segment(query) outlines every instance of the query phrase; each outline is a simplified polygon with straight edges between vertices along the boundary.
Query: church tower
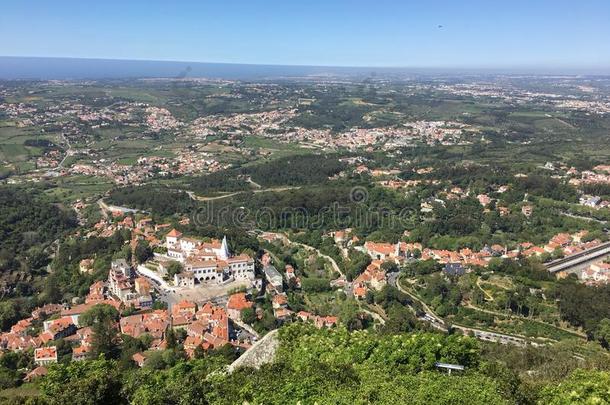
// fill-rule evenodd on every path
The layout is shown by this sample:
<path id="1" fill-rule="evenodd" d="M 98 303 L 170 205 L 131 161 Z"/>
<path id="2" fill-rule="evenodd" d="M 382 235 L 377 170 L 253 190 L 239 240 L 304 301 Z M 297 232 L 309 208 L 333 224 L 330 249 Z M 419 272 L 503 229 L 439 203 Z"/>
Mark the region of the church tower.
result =
<path id="1" fill-rule="evenodd" d="M 223 260 L 227 260 L 229 257 L 230 256 L 229 251 L 226 235 L 223 238 L 219 254 L 219 258 Z"/>

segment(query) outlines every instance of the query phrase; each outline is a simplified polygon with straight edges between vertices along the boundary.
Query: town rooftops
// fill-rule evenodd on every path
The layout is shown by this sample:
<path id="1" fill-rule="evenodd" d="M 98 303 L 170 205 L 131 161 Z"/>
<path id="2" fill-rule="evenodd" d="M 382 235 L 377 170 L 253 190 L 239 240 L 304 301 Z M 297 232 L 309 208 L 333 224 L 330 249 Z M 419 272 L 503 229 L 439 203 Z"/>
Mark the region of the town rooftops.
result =
<path id="1" fill-rule="evenodd" d="M 366 242 L 365 243 L 365 248 L 369 251 L 378 253 L 386 255 L 390 255 L 394 253 L 396 249 L 395 245 L 388 243 L 380 243 L 368 241 Z"/>
<path id="2" fill-rule="evenodd" d="M 182 233 L 177 230 L 174 228 L 165 236 L 170 237 L 178 238 L 182 236 Z"/>
<path id="3" fill-rule="evenodd" d="M 228 258 L 226 261 L 229 263 L 248 262 L 252 262 L 254 261 L 253 258 L 245 254 L 240 254 L 242 255 L 238 255 Z"/>
<path id="4" fill-rule="evenodd" d="M 241 310 L 252 307 L 253 303 L 247 300 L 245 293 L 237 293 L 231 295 L 227 303 L 227 309 Z"/>
<path id="5" fill-rule="evenodd" d="M 24 377 L 24 381 L 29 382 L 39 377 L 45 376 L 48 372 L 47 368 L 43 366 L 39 366 L 27 374 L 25 378 Z"/>
<path id="6" fill-rule="evenodd" d="M 219 261 L 217 260 L 199 259 L 201 258 L 192 257 L 194 258 L 189 258 L 186 260 L 186 264 L 188 267 L 195 268 L 215 268 L 219 266 Z"/>
<path id="7" fill-rule="evenodd" d="M 35 360 L 53 359 L 57 359 L 57 350 L 56 346 L 51 346 L 47 347 L 43 347 L 35 349 Z"/>
<path id="8" fill-rule="evenodd" d="M 188 312 L 195 313 L 197 309 L 197 305 L 193 302 L 187 301 L 188 300 L 183 300 L 178 303 L 172 306 L 172 313 Z"/>

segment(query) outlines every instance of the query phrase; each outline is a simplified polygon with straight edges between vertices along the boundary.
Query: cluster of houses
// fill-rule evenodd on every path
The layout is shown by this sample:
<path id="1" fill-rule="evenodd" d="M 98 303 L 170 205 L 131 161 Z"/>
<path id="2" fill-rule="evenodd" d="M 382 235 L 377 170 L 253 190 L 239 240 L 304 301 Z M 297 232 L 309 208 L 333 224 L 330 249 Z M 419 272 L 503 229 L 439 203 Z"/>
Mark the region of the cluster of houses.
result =
<path id="1" fill-rule="evenodd" d="M 181 329 L 187 334 L 183 343 L 184 349 L 189 358 L 194 357 L 197 349 L 205 351 L 222 347 L 228 344 L 237 347 L 248 348 L 251 343 L 251 337 L 236 330 L 235 326 L 229 319 L 240 320 L 241 309 L 236 309 L 238 305 L 242 309 L 252 305 L 242 292 L 237 298 L 231 297 L 226 309 L 208 302 L 201 306 L 189 301 L 183 301 L 174 305 L 170 311 L 164 310 L 157 310 L 128 316 L 121 318 L 120 325 L 121 333 L 137 338 L 146 334 L 153 338 L 150 351 L 167 349 L 167 333 L 169 329 L 177 330 Z M 141 366 L 145 363 L 148 353 L 136 353 L 132 359 Z"/>
<path id="2" fill-rule="evenodd" d="M 362 299 L 366 297 L 366 294 L 369 289 L 373 289 L 377 291 L 381 290 L 387 283 L 386 276 L 386 272 L 381 267 L 383 260 L 373 260 L 361 274 L 357 278 L 353 280 L 352 289 L 354 297 L 358 299 Z"/>
<path id="3" fill-rule="evenodd" d="M 576 254 L 588 249 L 593 248 L 602 243 L 599 239 L 587 240 L 588 231 L 583 230 L 572 234 L 566 233 L 560 233 L 553 236 L 545 246 L 535 246 L 528 242 L 521 243 L 520 245 L 523 255 L 528 257 L 533 256 L 540 256 L 552 254 L 558 252 L 565 256 Z"/>
<path id="4" fill-rule="evenodd" d="M 60 171 L 60 175 L 84 175 L 110 179 L 117 184 L 128 185 L 135 185 L 140 184 L 152 178 L 173 175 L 185 175 L 209 172 L 215 172 L 230 167 L 230 164 L 223 164 L 211 157 L 209 153 L 189 150 L 185 151 L 178 151 L 175 157 L 141 156 L 133 165 L 110 162 L 105 159 L 95 159 L 85 164 L 81 163 L 73 165 L 67 169 Z M 51 153 L 37 160 L 38 167 L 56 167 L 61 157 Z"/>
<path id="5" fill-rule="evenodd" d="M 470 191 L 457 186 L 451 186 L 446 188 L 437 196 L 430 196 L 420 201 L 420 211 L 423 213 L 430 213 L 434 211 L 436 205 L 445 206 L 448 200 L 457 200 L 462 199 L 471 195 Z M 439 180 L 431 179 L 412 179 L 408 180 L 396 179 L 391 179 L 378 182 L 381 186 L 395 190 L 404 189 L 408 189 L 423 184 L 438 185 L 442 183 Z M 500 216 L 504 217 L 511 214 L 511 209 L 499 203 L 498 199 L 494 198 L 488 194 L 482 193 L 474 196 L 483 207 L 485 212 L 489 212 L 493 209 L 498 212 Z M 533 205 L 527 202 L 520 203 L 521 212 L 524 216 L 529 217 L 533 214 Z M 500 185 L 498 186 L 493 186 L 495 192 L 500 194 L 509 191 L 509 185 Z M 416 173 L 428 173 L 431 168 L 425 168 L 423 169 L 418 169 Z M 495 207 L 491 204 L 495 202 Z"/>
<path id="6" fill-rule="evenodd" d="M 80 361 L 90 357 L 92 350 L 92 329 L 80 324 L 79 317 L 99 303 L 110 305 L 121 311 L 131 308 L 131 314 L 120 317 L 117 327 L 120 333 L 136 338 L 146 335 L 152 337 L 149 351 L 133 355 L 133 361 L 140 366 L 144 365 L 151 351 L 167 349 L 167 331 L 182 329 L 186 336 L 183 345 L 187 356 L 194 357 L 197 350 L 209 350 L 227 345 L 244 348 L 248 348 L 256 337 L 237 325 L 243 325 L 241 317 L 244 309 L 253 308 L 254 304 L 243 291 L 229 296 L 225 307 L 208 302 L 201 306 L 189 301 L 182 301 L 173 305 L 170 310 L 152 309 L 151 284 L 146 278 L 136 277 L 128 263 L 123 258 L 112 261 L 107 282 L 99 281 L 91 285 L 84 303 L 70 307 L 52 304 L 36 309 L 29 318 L 21 320 L 14 325 L 9 332 L 0 335 L 0 348 L 10 351 L 34 349 L 35 363 L 40 367 L 28 374 L 28 379 L 45 374 L 47 364 L 58 362 L 58 349 L 53 343 L 60 339 L 70 342 L 72 349 L 72 361 Z M 319 327 L 329 327 L 338 323 L 335 317 L 314 315 L 303 311 L 295 315 L 288 307 L 288 297 L 283 291 L 283 276 L 276 270 L 272 272 L 273 267 L 267 257 L 265 269 L 268 280 L 267 289 L 272 295 L 272 306 L 276 319 L 288 321 L 296 318 L 312 322 Z M 184 254 L 183 261 L 187 266 L 193 254 L 213 254 L 216 260 L 230 260 L 226 239 L 219 241 L 190 243 L 195 241 L 183 237 L 175 230 L 168 234 L 169 242 L 174 252 Z M 240 271 L 243 267 L 234 267 L 235 277 L 254 278 L 252 259 L 248 259 L 246 271 Z M 300 282 L 293 269 L 287 268 L 286 281 Z M 91 263 L 81 263 L 86 268 Z M 260 307 L 256 314 L 262 316 Z M 34 333 L 38 327 L 41 333 Z M 242 263 L 238 259 L 233 263 Z"/>
<path id="7" fill-rule="evenodd" d="M 449 263 L 460 263 L 465 266 L 470 265 L 487 266 L 488 260 L 497 255 L 504 254 L 506 249 L 498 245 L 487 247 L 478 252 L 465 248 L 458 251 L 425 248 L 419 243 L 398 242 L 394 244 L 383 242 L 373 242 L 367 241 L 360 249 L 369 255 L 373 260 L 390 261 L 400 265 L 406 260 L 410 258 L 419 257 L 423 260 L 432 259 L 444 264 Z"/>
<path id="8" fill-rule="evenodd" d="M 576 177 L 573 178 L 568 182 L 573 185 L 578 186 L 582 184 L 593 184 L 597 183 L 610 184 L 610 165 L 599 165 L 590 170 L 580 172 L 580 178 Z M 567 174 L 577 175 L 579 173 L 575 170 Z"/>
<path id="9" fill-rule="evenodd" d="M 182 328 L 186 333 L 186 338 L 183 343 L 187 356 L 193 357 L 198 347 L 204 351 L 222 347 L 228 344 L 238 347 L 248 348 L 252 342 L 252 336 L 236 328 L 231 320 L 240 322 L 242 309 L 253 307 L 253 303 L 247 299 L 245 293 L 237 293 L 230 296 L 226 308 L 207 303 L 201 306 L 189 301 L 183 301 L 176 304 L 170 310 L 144 310 L 131 315 L 121 317 L 117 326 L 121 333 L 136 338 L 149 335 L 152 339 L 149 351 L 167 349 L 167 334 L 169 329 L 177 330 Z M 119 301 L 107 299 L 99 299 L 99 282 L 91 286 L 89 294 L 85 303 L 68 308 L 61 305 L 51 304 L 35 310 L 30 318 L 20 320 L 7 332 L 0 335 L 1 349 L 8 351 L 19 351 L 34 349 L 34 362 L 41 367 L 28 374 L 28 379 L 47 373 L 43 367 L 58 361 L 58 349 L 53 343 L 61 338 L 72 344 L 72 361 L 80 361 L 89 358 L 92 350 L 93 333 L 91 327 L 82 327 L 79 322 L 79 316 L 98 304 L 107 304 L 119 309 L 125 308 Z M 138 353 L 132 359 L 141 366 L 145 364 L 148 353 Z M 35 323 L 42 324 L 42 333 L 32 336 Z"/>
<path id="10" fill-rule="evenodd" d="M 338 321 L 338 318 L 333 316 L 318 316 L 306 311 L 301 311 L 297 312 L 297 318 L 304 322 L 311 322 L 318 328 L 330 328 L 336 325 Z"/>
<path id="11" fill-rule="evenodd" d="M 601 261 L 592 264 L 586 269 L 582 271 L 581 275 L 581 279 L 585 284 L 590 285 L 595 285 L 606 284 L 610 283 L 610 263 L 606 261 Z"/>
<path id="12" fill-rule="evenodd" d="M 134 219 L 133 212 L 126 211 L 125 208 L 110 206 L 105 206 L 108 213 L 110 214 L 108 218 L 103 218 L 93 226 L 93 229 L 87 233 L 87 237 L 95 236 L 104 237 L 110 237 L 118 230 L 124 229 L 132 231 L 135 238 L 147 241 L 151 247 L 161 246 L 163 242 L 158 238 L 158 234 L 165 232 L 172 226 L 168 223 L 160 224 L 154 224 L 152 218 L 146 217 L 136 220 Z M 184 217 L 178 222 L 183 225 L 187 225 L 190 222 L 188 217 Z"/>
<path id="13" fill-rule="evenodd" d="M 325 148 L 336 147 L 352 150 L 356 150 L 366 147 L 368 151 L 376 147 L 386 151 L 393 151 L 397 148 L 412 145 L 417 142 L 424 142 L 431 145 L 438 143 L 447 145 L 456 144 L 462 144 L 470 142 L 470 137 L 479 130 L 463 123 L 446 121 L 417 121 L 404 123 L 399 127 L 352 128 L 340 133 L 334 133 L 328 129 L 312 129 L 292 126 L 281 131 L 265 132 L 260 135 L 282 142 L 295 143 L 305 142 Z"/>
<path id="14" fill-rule="evenodd" d="M 270 255 L 266 253 L 261 257 L 261 262 L 263 266 L 263 271 L 266 281 L 266 293 L 271 295 L 273 313 L 275 318 L 283 322 L 291 319 L 294 313 L 288 306 L 288 299 L 286 294 L 284 291 L 284 281 L 288 282 L 292 279 L 296 282 L 301 283 L 297 279 L 292 266 L 287 266 L 287 271 L 284 276 L 278 271 L 272 263 Z"/>
<path id="15" fill-rule="evenodd" d="M 545 246 L 536 246 L 529 242 L 520 243 L 516 249 L 509 250 L 506 246 L 496 244 L 484 247 L 481 251 L 476 252 L 468 248 L 464 248 L 457 251 L 424 248 L 420 243 L 399 242 L 395 244 L 388 243 L 366 242 L 360 249 L 364 251 L 374 259 L 385 261 L 390 260 L 400 265 L 407 258 L 414 257 L 415 252 L 419 253 L 422 260 L 433 259 L 443 264 L 452 263 L 459 263 L 465 266 L 479 266 L 486 267 L 493 257 L 510 258 L 515 258 L 521 255 L 526 257 L 539 256 L 550 254 L 560 251 L 563 255 L 568 256 L 599 245 L 601 241 L 596 239 L 585 241 L 589 231 L 583 230 L 572 234 L 566 233 L 560 233 L 553 236 Z"/>
<path id="16" fill-rule="evenodd" d="M 118 220 L 102 219 L 87 236 L 97 236 L 108 237 L 118 230 L 125 229 L 132 231 L 135 242 L 140 239 L 147 241 L 151 248 L 161 247 L 167 249 L 165 254 L 155 253 L 155 258 L 159 265 L 159 269 L 166 272 L 168 266 L 173 260 L 182 264 L 183 271 L 173 276 L 173 282 L 176 287 L 193 288 L 197 285 L 220 285 L 232 282 L 246 280 L 254 284 L 254 259 L 247 254 L 232 255 L 229 250 L 226 237 L 221 240 L 214 239 L 207 241 L 201 239 L 185 236 L 176 229 L 166 230 L 171 224 L 154 224 L 150 218 L 143 218 L 137 221 L 132 216 L 119 210 L 111 212 Z M 142 280 L 133 278 L 130 267 L 126 263 L 113 265 L 110 277 L 112 293 L 124 302 L 129 301 L 137 307 L 151 305 L 150 298 L 146 292 L 148 288 Z M 80 264 L 80 270 L 84 273 L 91 273 L 93 269 L 93 259 L 83 259 Z M 163 231 L 167 232 L 163 243 L 158 238 L 158 234 Z M 184 218 L 180 224 L 188 224 L 188 218 Z"/>
<path id="17" fill-rule="evenodd" d="M 11 327 L 10 331 L 0 335 L 0 346 L 3 350 L 12 351 L 22 351 L 34 348 L 34 362 L 41 366 L 57 361 L 57 348 L 51 344 L 60 339 L 70 342 L 73 347 L 72 352 L 72 357 L 75 362 L 87 358 L 91 351 L 92 339 L 92 330 L 88 327 L 82 327 L 79 323 L 79 316 L 98 304 L 105 304 L 110 305 L 118 309 L 121 308 L 121 302 L 103 297 L 103 282 L 96 282 L 91 287 L 85 303 L 69 307 L 57 304 L 48 304 L 33 311 L 30 317 L 19 321 Z"/>
<path id="18" fill-rule="evenodd" d="M 587 207 L 593 208 L 598 210 L 601 209 L 610 207 L 610 200 L 604 200 L 600 196 L 586 195 L 582 195 L 579 199 L 579 203 Z"/>
<path id="19" fill-rule="evenodd" d="M 38 347 L 43 345 L 45 341 L 42 333 L 35 334 L 40 330 L 40 325 L 45 318 L 61 312 L 65 308 L 61 305 L 57 304 L 49 304 L 32 311 L 31 316 L 19 321 L 11 327 L 10 331 L 0 334 L 0 346 L 3 350 L 12 351 L 16 351 L 25 350 L 34 347 Z"/>
<path id="20" fill-rule="evenodd" d="M 294 319 L 299 319 L 305 322 L 308 321 L 312 322 L 318 327 L 331 327 L 337 324 L 337 318 L 332 316 L 321 316 L 302 311 L 295 313 L 289 306 L 287 294 L 284 291 L 284 285 L 291 285 L 296 288 L 301 288 L 301 279 L 296 275 L 295 270 L 292 265 L 286 265 L 283 274 L 278 271 L 273 264 L 269 254 L 265 253 L 261 259 L 264 276 L 266 280 L 266 288 L 265 292 L 271 296 L 273 314 L 276 319 L 281 322 L 288 322 Z M 282 235 L 270 233 L 262 236 L 263 239 L 270 240 L 279 240 L 283 239 Z M 258 311 L 256 316 L 261 317 L 263 312 Z"/>
<path id="21" fill-rule="evenodd" d="M 450 275 L 462 275 L 474 266 L 487 267 L 492 258 L 516 258 L 520 256 L 529 257 L 551 257 L 559 252 L 564 256 L 575 254 L 599 245 L 601 241 L 597 239 L 589 240 L 588 231 L 584 230 L 572 234 L 566 233 L 561 233 L 554 235 L 545 246 L 537 246 L 529 242 L 520 243 L 517 248 L 509 250 L 506 246 L 496 244 L 485 247 L 479 251 L 475 251 L 469 248 L 464 248 L 457 251 L 425 248 L 419 243 L 401 242 L 394 243 L 366 241 L 362 246 L 356 246 L 357 237 L 351 235 L 351 230 L 336 231 L 331 234 L 336 244 L 346 252 L 346 247 L 351 246 L 369 255 L 373 261 L 352 283 L 354 297 L 361 299 L 365 297 L 369 289 L 378 290 L 382 289 L 386 282 L 386 275 L 381 265 L 385 262 L 390 262 L 401 266 L 407 259 L 433 260 L 444 265 L 444 271 Z M 604 282 L 606 275 L 604 263 L 594 265 L 587 271 L 589 275 L 584 277 L 591 282 Z"/>

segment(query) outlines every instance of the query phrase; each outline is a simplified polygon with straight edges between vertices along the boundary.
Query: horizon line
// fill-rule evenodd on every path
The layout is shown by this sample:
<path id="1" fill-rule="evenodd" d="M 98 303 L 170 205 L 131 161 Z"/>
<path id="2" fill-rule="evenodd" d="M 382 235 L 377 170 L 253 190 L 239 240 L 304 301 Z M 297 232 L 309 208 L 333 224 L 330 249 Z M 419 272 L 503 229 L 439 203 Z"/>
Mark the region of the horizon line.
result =
<path id="1" fill-rule="evenodd" d="M 573 65 L 528 64 L 502 65 L 414 65 L 407 66 L 403 65 L 341 65 L 319 64 L 296 64 L 274 63 L 229 62 L 215 61 L 203 61 L 168 59 L 113 58 L 99 57 L 88 57 L 66 56 L 0 55 L 0 58 L 25 59 L 58 59 L 92 61 L 131 62 L 151 62 L 170 63 L 203 64 L 217 65 L 278 67 L 311 68 L 366 69 L 425 70 L 483 70 L 487 71 L 500 70 L 509 70 L 530 69 L 538 71 L 545 70 L 550 70 L 557 74 L 556 71 L 561 70 L 604 70 L 608 72 L 604 74 L 610 74 L 610 66 L 600 65 L 596 66 L 586 65 L 577 66 Z"/>

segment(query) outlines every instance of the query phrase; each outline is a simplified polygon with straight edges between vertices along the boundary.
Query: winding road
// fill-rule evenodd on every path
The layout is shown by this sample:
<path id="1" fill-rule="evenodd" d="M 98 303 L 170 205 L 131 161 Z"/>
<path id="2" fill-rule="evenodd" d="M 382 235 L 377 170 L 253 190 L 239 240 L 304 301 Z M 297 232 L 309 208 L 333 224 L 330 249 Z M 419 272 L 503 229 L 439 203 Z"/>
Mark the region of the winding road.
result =
<path id="1" fill-rule="evenodd" d="M 453 323 L 452 328 L 460 330 L 465 334 L 471 334 L 478 339 L 486 341 L 495 342 L 503 344 L 510 344 L 520 346 L 525 346 L 529 343 L 535 346 L 539 345 L 538 343 L 530 341 L 523 337 L 504 334 L 489 331 L 465 326 Z M 397 289 L 410 297 L 415 301 L 421 304 L 424 309 L 425 314 L 424 318 L 430 322 L 432 326 L 445 332 L 449 330 L 445 325 L 445 321 L 433 312 L 427 304 L 404 288 L 400 284 L 398 277 L 393 277 L 393 284 Z"/>

